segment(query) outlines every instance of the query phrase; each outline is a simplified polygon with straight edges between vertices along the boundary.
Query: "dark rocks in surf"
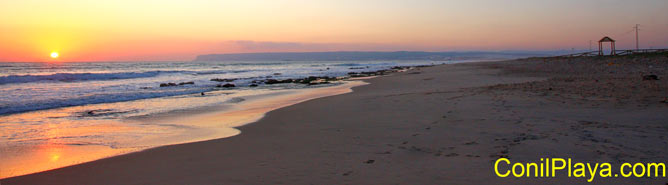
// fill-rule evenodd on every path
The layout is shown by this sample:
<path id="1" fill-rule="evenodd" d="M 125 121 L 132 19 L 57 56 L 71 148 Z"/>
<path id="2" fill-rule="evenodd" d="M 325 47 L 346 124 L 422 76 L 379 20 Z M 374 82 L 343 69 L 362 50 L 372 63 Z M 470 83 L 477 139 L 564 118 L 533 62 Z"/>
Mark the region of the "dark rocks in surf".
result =
<path id="1" fill-rule="evenodd" d="M 124 111 L 113 109 L 96 109 L 92 110 L 88 110 L 81 113 L 78 117 L 92 117 L 109 116 L 113 116 L 119 114 L 131 113 L 137 111 L 135 110 L 130 110 Z"/>
<path id="2" fill-rule="evenodd" d="M 291 79 L 278 80 L 274 79 L 268 79 L 263 83 L 271 85 L 272 84 L 290 83 L 294 83 L 292 82 L 295 80 Z"/>
<path id="3" fill-rule="evenodd" d="M 163 87 L 170 87 L 175 86 L 188 85 L 192 85 L 195 83 L 191 81 L 189 82 L 181 82 L 177 84 L 178 83 L 171 83 L 173 82 L 167 83 L 162 83 L 158 86 Z"/>
<path id="4" fill-rule="evenodd" d="M 182 82 L 177 85 L 192 85 L 196 84 L 192 81 L 188 82 Z"/>
<path id="5" fill-rule="evenodd" d="M 177 84 L 175 83 L 162 83 L 161 82 L 160 87 L 164 87 L 177 86 Z"/>
<path id="6" fill-rule="evenodd" d="M 350 77 L 361 77 L 378 76 L 385 75 L 389 73 L 397 72 L 401 72 L 400 71 L 409 69 L 412 67 L 397 66 L 395 66 L 389 69 L 386 69 L 374 71 L 358 72 L 349 72 L 348 75 Z"/>
<path id="7" fill-rule="evenodd" d="M 236 87 L 236 86 L 235 84 L 227 83 L 225 84 L 219 84 L 215 87 L 229 88 Z"/>
<path id="8" fill-rule="evenodd" d="M 233 78 L 229 79 L 224 78 L 220 79 L 222 78 L 214 78 L 209 81 L 224 82 L 232 82 L 236 80 L 237 80 L 237 78 Z"/>
<path id="9" fill-rule="evenodd" d="M 265 82 L 265 84 L 275 84 L 279 83 L 279 81 L 275 79 L 267 79 Z"/>
<path id="10" fill-rule="evenodd" d="M 340 79 L 336 77 L 320 76 L 322 77 L 313 76 L 309 76 L 309 77 L 302 79 L 295 80 L 295 83 L 305 84 L 312 85 L 323 84 L 327 84 L 331 82 L 332 81 L 336 81 L 340 80 Z"/>

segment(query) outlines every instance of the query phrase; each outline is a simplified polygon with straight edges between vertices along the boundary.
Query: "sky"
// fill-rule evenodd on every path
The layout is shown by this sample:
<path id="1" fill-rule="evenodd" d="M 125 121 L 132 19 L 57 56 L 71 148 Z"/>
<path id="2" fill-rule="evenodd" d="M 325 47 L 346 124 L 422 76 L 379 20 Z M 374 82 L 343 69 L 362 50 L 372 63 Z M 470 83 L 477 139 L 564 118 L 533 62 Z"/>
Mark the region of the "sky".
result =
<path id="1" fill-rule="evenodd" d="M 640 48 L 668 48 L 668 0 L 425 0 L 169 0 L 0 0 L 0 61 L 156 61 L 191 60 L 200 54 L 266 52 L 355 51 L 474 51 L 527 50 L 588 50 L 590 40 L 595 42 L 603 36 L 609 36 L 617 40 L 617 49 L 635 48 L 635 34 L 632 27 L 640 23 Z M 61 56 L 54 60 L 48 56 L 53 52 L 58 52 Z"/>

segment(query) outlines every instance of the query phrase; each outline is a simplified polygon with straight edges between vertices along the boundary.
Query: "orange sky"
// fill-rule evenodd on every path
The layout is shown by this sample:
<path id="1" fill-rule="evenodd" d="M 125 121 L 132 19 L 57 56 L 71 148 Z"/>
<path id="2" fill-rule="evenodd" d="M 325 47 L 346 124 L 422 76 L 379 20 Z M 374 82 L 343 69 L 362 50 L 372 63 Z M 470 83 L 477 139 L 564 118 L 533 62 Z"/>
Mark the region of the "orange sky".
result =
<path id="1" fill-rule="evenodd" d="M 19 1 L 5 0 L 0 2 L 0 61 L 49 61 L 49 54 L 53 51 L 59 52 L 63 61 L 193 60 L 197 54 L 247 52 L 317 51 L 357 50 L 378 51 L 413 50 L 437 51 L 486 50 L 533 50 L 588 49 L 588 42 L 608 35 L 618 40 L 620 49 L 634 47 L 634 35 L 631 31 L 633 24 L 641 24 L 641 48 L 668 48 L 668 0 L 629 1 L 625 0 L 503 0 L 300 0 L 241 0 L 237 1 L 191 0 L 118 0 L 102 1 L 68 0 L 55 1 L 23 0 Z"/>

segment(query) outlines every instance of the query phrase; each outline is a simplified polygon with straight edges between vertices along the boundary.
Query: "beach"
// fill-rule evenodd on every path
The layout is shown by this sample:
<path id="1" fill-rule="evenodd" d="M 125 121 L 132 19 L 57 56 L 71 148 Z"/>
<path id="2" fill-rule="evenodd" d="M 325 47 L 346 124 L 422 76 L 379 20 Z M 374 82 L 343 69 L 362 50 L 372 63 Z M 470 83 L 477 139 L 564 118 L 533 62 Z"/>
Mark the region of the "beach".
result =
<path id="1" fill-rule="evenodd" d="M 233 137 L 159 147 L 43 172 L 0 180 L 1 184 L 519 184 L 589 184 L 586 178 L 568 178 L 564 171 L 555 177 L 535 178 L 498 177 L 494 172 L 494 162 L 500 158 L 507 158 L 514 162 L 538 161 L 542 158 L 571 158 L 575 161 L 588 162 L 608 162 L 618 165 L 622 162 L 663 162 L 667 160 L 668 140 L 665 136 L 668 132 L 668 80 L 668 59 L 665 54 L 651 55 L 608 57 L 532 58 L 507 61 L 451 64 L 415 68 L 408 71 L 362 80 L 368 84 L 351 88 L 353 92 L 314 99 L 271 111 L 256 122 L 238 127 L 241 133 Z M 666 178 L 610 178 L 594 177 L 592 184 L 664 184 Z"/>

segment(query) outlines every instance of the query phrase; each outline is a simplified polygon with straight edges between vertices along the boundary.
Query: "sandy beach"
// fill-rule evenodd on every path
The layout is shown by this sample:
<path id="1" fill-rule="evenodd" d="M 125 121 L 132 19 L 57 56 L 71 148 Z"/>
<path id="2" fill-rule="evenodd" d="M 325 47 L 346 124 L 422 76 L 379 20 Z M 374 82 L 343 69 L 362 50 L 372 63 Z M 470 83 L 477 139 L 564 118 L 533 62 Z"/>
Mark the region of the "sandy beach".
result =
<path id="1" fill-rule="evenodd" d="M 587 184 L 587 178 L 567 178 L 565 173 L 553 178 L 502 178 L 495 175 L 493 166 L 496 159 L 504 157 L 516 162 L 538 161 L 542 158 L 561 157 L 583 162 L 607 162 L 618 165 L 624 162 L 665 162 L 668 158 L 665 154 L 668 150 L 668 104 L 666 99 L 668 95 L 668 59 L 665 54 L 655 55 L 577 58 L 533 58 L 508 61 L 441 65 L 413 69 L 405 72 L 364 80 L 368 85 L 354 87 L 351 93 L 315 99 L 272 111 L 257 122 L 239 127 L 242 133 L 234 137 L 161 147 L 58 169 L 0 180 L 3 185 L 16 184 L 519 184 Z M 666 178 L 607 178 L 595 177 L 593 184 L 665 184 Z M 656 75 L 659 80 L 643 79 L 645 75 Z"/>

